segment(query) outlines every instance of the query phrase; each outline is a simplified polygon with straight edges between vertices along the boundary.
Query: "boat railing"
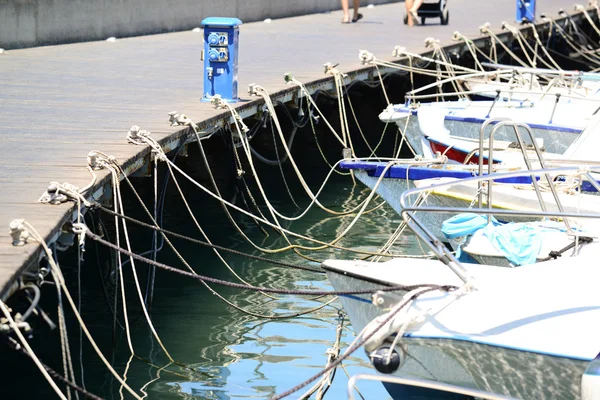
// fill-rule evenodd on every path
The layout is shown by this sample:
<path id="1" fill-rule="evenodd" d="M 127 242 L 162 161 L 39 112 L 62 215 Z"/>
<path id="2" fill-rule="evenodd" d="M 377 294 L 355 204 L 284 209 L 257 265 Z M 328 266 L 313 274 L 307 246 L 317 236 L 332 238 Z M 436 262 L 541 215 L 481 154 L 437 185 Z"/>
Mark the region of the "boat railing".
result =
<path id="1" fill-rule="evenodd" d="M 441 80 L 435 82 L 421 87 L 413 90 L 406 93 L 407 98 L 412 98 L 422 92 L 433 88 L 437 88 L 442 85 L 453 82 L 468 79 L 493 77 L 498 79 L 501 77 L 505 77 L 506 79 L 510 79 L 514 73 L 513 70 L 499 70 L 495 71 L 480 71 L 472 73 L 456 76 L 451 77 Z M 466 92 L 460 92 L 463 93 L 468 93 Z"/>
<path id="2" fill-rule="evenodd" d="M 579 94 L 556 93 L 545 90 L 518 90 L 513 88 L 501 89 L 497 88 L 492 90 L 476 90 L 455 92 L 447 91 L 443 93 L 411 94 L 414 92 L 409 92 L 404 96 L 408 99 L 413 100 L 422 100 L 435 98 L 454 97 L 460 95 L 475 95 L 495 92 L 498 98 L 504 98 L 510 101 L 511 95 L 524 94 L 529 95 L 552 96 L 561 98 L 572 99 L 582 101 L 586 101 L 594 103 L 600 102 L 600 98 L 591 96 L 586 96 Z M 525 100 L 512 99 L 515 101 L 524 102 Z M 450 82 L 456 79 L 448 79 L 444 80 Z M 434 86 L 439 86 L 443 81 L 441 81 Z M 425 87 L 419 89 L 425 89 Z"/>
<path id="3" fill-rule="evenodd" d="M 384 383 L 395 384 L 433 390 L 439 393 L 439 395 L 446 394 L 459 394 L 485 400 L 513 400 L 514 398 L 484 391 L 472 388 L 468 388 L 445 383 L 420 379 L 390 375 L 356 374 L 349 379 L 347 388 L 349 400 L 356 400 L 354 395 L 357 382 L 361 380 L 366 381 L 376 381 Z"/>
<path id="4" fill-rule="evenodd" d="M 531 128 L 525 123 L 508 120 L 503 120 L 496 123 L 489 135 L 488 164 L 488 177 L 493 171 L 493 154 L 494 150 L 493 145 L 494 138 L 499 129 L 506 127 L 512 127 L 519 145 L 527 170 L 532 170 L 532 166 L 522 135 L 522 130 L 528 135 L 532 144 L 540 166 L 543 170 L 546 167 L 539 145 Z M 563 207 L 559 197 L 553 184 L 553 179 L 546 172 L 544 175 L 559 211 L 563 212 Z M 547 210 L 546 205 L 541 193 L 536 175 L 531 175 L 532 183 L 541 207 L 543 211 Z M 482 125 L 479 146 L 480 146 L 479 161 L 479 175 L 483 175 L 483 153 L 484 149 L 483 142 L 483 133 L 488 121 Z M 493 189 L 492 180 L 488 181 L 487 202 L 488 208 L 492 208 L 493 204 Z M 564 218 L 565 227 L 570 231 L 571 229 L 568 219 Z M 491 222 L 491 215 L 488 215 L 488 222 Z"/>
<path id="5" fill-rule="evenodd" d="M 519 66 L 515 66 L 486 62 L 482 62 L 481 65 L 488 68 L 495 68 L 502 71 L 511 70 L 523 73 L 532 73 L 538 76 L 558 76 L 564 79 L 570 79 L 578 81 L 596 81 L 600 80 L 600 74 L 596 73 L 585 72 L 577 70 L 560 70 L 541 68 L 536 68 Z"/>
<path id="6" fill-rule="evenodd" d="M 468 185 L 486 181 L 491 182 L 500 181 L 523 176 L 530 176 L 534 178 L 538 176 L 575 176 L 579 178 L 579 183 L 586 179 L 596 190 L 600 192 L 600 184 L 592 177 L 590 173 L 600 173 L 600 168 L 580 167 L 569 166 L 569 167 L 533 169 L 499 173 L 447 181 L 429 186 L 409 189 L 402 193 L 399 200 L 402 211 L 402 217 L 408 226 L 433 252 L 447 266 L 465 283 L 474 281 L 462 264 L 446 246 L 425 225 L 416 214 L 429 212 L 454 214 L 463 213 L 472 213 L 509 218 L 513 217 L 526 217 L 535 219 L 550 218 L 562 220 L 567 218 L 588 219 L 600 219 L 600 213 L 590 213 L 566 211 L 562 209 L 558 211 L 539 210 L 517 210 L 492 208 L 492 203 L 488 201 L 488 208 L 436 206 L 429 206 L 425 204 L 415 205 L 410 199 L 420 196 L 461 183 Z M 579 232 L 570 230 L 572 235 L 579 236 Z M 549 179 L 550 186 L 553 187 L 553 180 Z M 489 191 L 492 184 L 488 184 Z M 557 195 L 555 189 L 553 193 Z"/>
<path id="7" fill-rule="evenodd" d="M 406 93 L 407 98 L 427 98 L 422 96 L 436 96 L 444 95 L 439 93 L 435 95 L 417 95 L 420 93 L 432 88 L 436 88 L 447 83 L 472 79 L 483 78 L 487 79 L 492 78 L 496 81 L 503 79 L 514 82 L 518 76 L 521 81 L 529 83 L 529 90 L 525 91 L 521 91 L 510 89 L 504 91 L 516 94 L 538 94 L 543 95 L 548 94 L 548 90 L 540 90 L 532 91 L 533 87 L 534 77 L 538 78 L 541 77 L 549 79 L 552 83 L 550 87 L 554 86 L 558 83 L 557 78 L 564 82 L 571 81 L 572 85 L 569 89 L 573 89 L 575 84 L 580 84 L 583 80 L 588 81 L 595 81 L 600 79 L 600 74 L 583 74 L 579 71 L 556 71 L 544 69 L 528 68 L 517 67 L 513 66 L 484 63 L 483 65 L 497 69 L 486 71 L 479 71 L 467 73 L 449 77 L 410 91 Z M 461 94 L 477 94 L 482 92 L 480 91 L 467 92 L 466 91 Z M 529 81 L 524 78 L 524 75 L 530 75 Z M 572 96 L 575 98 L 583 98 L 580 96 Z M 458 93 L 451 93 L 452 96 Z"/>

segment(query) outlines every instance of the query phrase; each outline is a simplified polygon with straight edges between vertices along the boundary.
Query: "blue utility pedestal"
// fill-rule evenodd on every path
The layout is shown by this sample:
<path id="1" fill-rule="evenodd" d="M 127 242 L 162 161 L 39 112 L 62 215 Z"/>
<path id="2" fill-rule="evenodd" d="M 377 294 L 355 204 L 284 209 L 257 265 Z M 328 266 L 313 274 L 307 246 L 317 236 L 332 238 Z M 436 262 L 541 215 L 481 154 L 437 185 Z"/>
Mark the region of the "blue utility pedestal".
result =
<path id="1" fill-rule="evenodd" d="M 229 102 L 235 102 L 239 101 L 238 94 L 238 61 L 239 39 L 239 26 L 243 22 L 236 18 L 229 18 L 211 17 L 203 20 L 201 25 L 204 30 L 204 48 L 203 52 L 204 68 L 204 76 L 203 97 L 201 101 L 210 101 L 209 96 L 220 95 L 221 98 Z"/>
<path id="2" fill-rule="evenodd" d="M 535 16 L 536 0 L 517 0 L 516 5 L 516 21 L 521 22 L 525 21 L 534 22 Z"/>

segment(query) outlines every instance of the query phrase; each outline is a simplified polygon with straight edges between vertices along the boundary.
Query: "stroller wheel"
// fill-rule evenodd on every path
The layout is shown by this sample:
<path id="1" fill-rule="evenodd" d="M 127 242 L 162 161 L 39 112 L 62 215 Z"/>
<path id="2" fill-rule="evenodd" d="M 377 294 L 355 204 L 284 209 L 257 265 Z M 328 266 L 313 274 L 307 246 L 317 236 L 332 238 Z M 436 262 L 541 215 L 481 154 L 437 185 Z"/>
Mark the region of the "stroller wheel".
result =
<path id="1" fill-rule="evenodd" d="M 444 9 L 440 18 L 441 24 L 442 25 L 448 25 L 449 19 L 449 11 L 446 9 Z"/>

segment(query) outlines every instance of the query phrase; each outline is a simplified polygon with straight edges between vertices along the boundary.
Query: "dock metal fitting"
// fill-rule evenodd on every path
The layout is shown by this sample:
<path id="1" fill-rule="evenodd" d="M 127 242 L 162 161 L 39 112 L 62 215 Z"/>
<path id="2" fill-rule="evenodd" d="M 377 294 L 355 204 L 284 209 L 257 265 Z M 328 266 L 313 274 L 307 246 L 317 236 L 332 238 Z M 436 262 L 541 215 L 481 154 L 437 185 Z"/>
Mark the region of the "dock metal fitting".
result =
<path id="1" fill-rule="evenodd" d="M 462 34 L 458 31 L 454 31 L 452 35 L 452 40 L 457 41 L 462 40 Z"/>
<path id="2" fill-rule="evenodd" d="M 518 36 L 519 34 L 519 29 L 511 25 L 506 22 L 502 22 L 502 29 L 511 32 L 514 36 Z"/>
<path id="3" fill-rule="evenodd" d="M 24 321 L 20 321 L 21 316 L 18 312 L 14 317 L 15 321 L 15 324 L 19 330 L 27 336 L 30 336 L 32 331 L 31 327 L 28 323 Z M 0 333 L 5 334 L 11 333 L 13 331 L 8 321 L 4 316 L 0 320 Z"/>
<path id="4" fill-rule="evenodd" d="M 334 65 L 330 62 L 328 62 L 323 65 L 324 67 L 324 72 L 325 74 L 332 73 L 339 64 L 339 63 Z"/>
<path id="5" fill-rule="evenodd" d="M 151 132 L 142 129 L 138 126 L 134 125 L 129 130 L 126 135 L 128 142 L 135 144 L 145 144 L 146 140 L 146 138 L 150 136 Z"/>
<path id="6" fill-rule="evenodd" d="M 44 194 L 40 197 L 39 202 L 44 203 L 56 205 L 54 204 L 61 204 L 69 200 L 69 196 L 61 190 L 61 185 L 57 182 L 50 182 Z M 76 190 L 78 189 L 71 184 L 72 189 Z M 64 185 L 69 185 L 65 183 Z"/>
<path id="7" fill-rule="evenodd" d="M 88 229 L 87 225 L 84 223 L 73 223 L 72 226 L 72 232 L 79 237 L 79 245 L 81 249 L 85 249 L 85 241 L 86 233 Z"/>
<path id="8" fill-rule="evenodd" d="M 258 96 L 258 94 L 256 88 L 256 83 L 252 83 L 248 85 L 248 94 L 251 96 Z"/>
<path id="9" fill-rule="evenodd" d="M 400 57 L 404 55 L 406 51 L 406 48 L 401 46 L 395 46 L 393 51 L 392 54 L 393 57 Z"/>
<path id="10" fill-rule="evenodd" d="M 484 34 L 488 32 L 491 27 L 491 24 L 488 22 L 485 23 L 479 27 L 479 29 L 480 33 Z"/>
<path id="11" fill-rule="evenodd" d="M 198 126 L 194 123 L 190 117 L 185 114 L 181 113 L 178 113 L 177 111 L 173 111 L 168 113 L 169 117 L 169 121 L 171 126 L 192 126 L 194 129 L 198 130 Z"/>
<path id="12" fill-rule="evenodd" d="M 103 153 L 95 150 L 91 150 L 88 154 L 87 158 L 88 164 L 92 170 L 100 170 L 104 168 L 107 160 L 107 156 Z"/>
<path id="13" fill-rule="evenodd" d="M 436 47 L 436 46 L 440 41 L 432 37 L 429 37 L 425 39 L 424 43 L 426 48 L 431 48 Z"/>
<path id="14" fill-rule="evenodd" d="M 290 82 L 291 84 L 294 80 L 293 74 L 290 72 L 284 74 L 284 81 L 289 84 Z"/>
<path id="15" fill-rule="evenodd" d="M 12 242 L 13 246 L 22 246 L 26 244 L 28 239 L 30 235 L 24 225 L 24 219 L 15 219 L 10 222 L 9 227 L 9 232 L 12 238 Z"/>
<path id="16" fill-rule="evenodd" d="M 363 65 L 372 63 L 376 61 L 376 57 L 371 53 L 366 50 L 359 50 L 359 59 Z"/>
<path id="17" fill-rule="evenodd" d="M 227 101 L 220 96 L 222 95 L 217 94 L 213 96 L 206 96 L 210 99 L 210 103 L 217 109 L 222 108 L 226 108 Z"/>

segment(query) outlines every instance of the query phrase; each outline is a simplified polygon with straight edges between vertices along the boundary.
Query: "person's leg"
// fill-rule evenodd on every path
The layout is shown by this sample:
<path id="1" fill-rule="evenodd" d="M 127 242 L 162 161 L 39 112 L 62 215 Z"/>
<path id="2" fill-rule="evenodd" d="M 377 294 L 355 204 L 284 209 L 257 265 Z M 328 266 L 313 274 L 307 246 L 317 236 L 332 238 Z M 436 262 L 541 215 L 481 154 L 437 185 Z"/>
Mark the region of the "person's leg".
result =
<path id="1" fill-rule="evenodd" d="M 343 17 L 342 21 L 343 23 L 347 23 L 350 21 L 349 16 L 349 1 L 347 0 L 341 0 L 341 2 L 343 13 Z"/>
<path id="2" fill-rule="evenodd" d="M 360 0 L 354 0 L 354 12 L 353 21 L 357 21 L 359 18 L 360 20 L 359 13 Z"/>
<path id="3" fill-rule="evenodd" d="M 414 3 L 414 0 L 405 0 L 405 5 L 407 18 L 408 24 L 409 26 L 413 26 L 416 22 L 418 23 L 418 21 L 415 21 L 413 19 L 411 11 L 412 7 Z"/>
<path id="4" fill-rule="evenodd" d="M 424 0 L 415 0 L 410 2 L 414 4 L 412 4 L 410 9 L 411 11 L 416 13 L 418 9 L 423 3 Z"/>

